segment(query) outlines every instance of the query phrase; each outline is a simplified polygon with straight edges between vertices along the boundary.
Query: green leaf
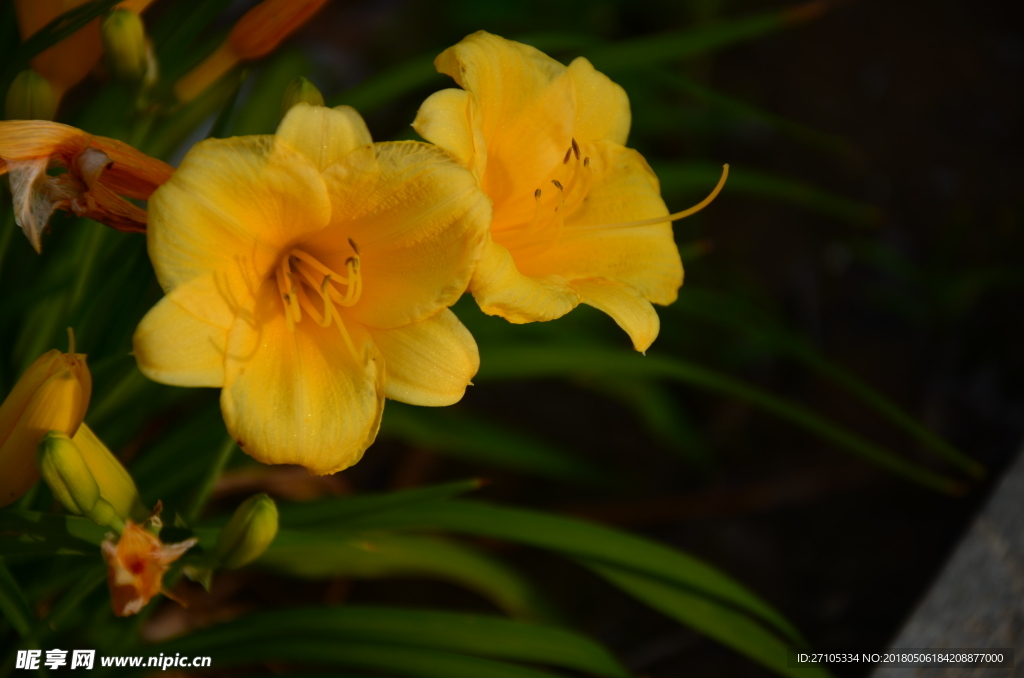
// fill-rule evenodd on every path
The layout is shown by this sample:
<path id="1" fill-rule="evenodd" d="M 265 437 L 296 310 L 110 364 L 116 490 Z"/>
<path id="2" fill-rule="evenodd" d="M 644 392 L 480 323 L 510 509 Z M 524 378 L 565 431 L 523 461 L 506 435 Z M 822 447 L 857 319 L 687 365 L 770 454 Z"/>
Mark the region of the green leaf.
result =
<path id="1" fill-rule="evenodd" d="M 254 78 L 255 82 L 247 97 L 240 107 L 236 117 L 231 127 L 231 134 L 239 136 L 261 134 L 272 134 L 279 124 L 281 103 L 288 84 L 297 77 L 309 73 L 309 62 L 301 52 L 294 50 L 284 50 L 262 65 Z"/>
<path id="2" fill-rule="evenodd" d="M 850 156 L 853 151 L 852 143 L 848 139 L 815 129 L 781 116 L 776 115 L 744 101 L 735 99 L 703 85 L 690 78 L 663 68 L 649 70 L 649 74 L 658 82 L 672 89 L 684 92 L 718 112 L 743 120 L 755 120 L 798 142 L 819 150 L 842 156 Z"/>
<path id="3" fill-rule="evenodd" d="M 217 648 L 210 656 L 215 656 L 218 667 L 244 666 L 272 662 L 306 665 L 327 665 L 360 670 L 381 671 L 386 675 L 409 678 L 559 678 L 553 673 L 497 661 L 448 652 L 375 643 L 312 639 L 268 639 L 254 645 L 244 644 Z"/>
<path id="4" fill-rule="evenodd" d="M 814 9 L 815 2 L 800 7 L 774 10 L 737 19 L 724 20 L 695 28 L 640 37 L 589 50 L 584 53 L 598 70 L 621 70 L 687 59 L 742 42 L 815 18 L 821 12 Z"/>
<path id="5" fill-rule="evenodd" d="M 294 528 L 327 523 L 340 525 L 345 521 L 361 516 L 403 507 L 449 499 L 478 489 L 484 484 L 482 480 L 476 478 L 421 488 L 380 493 L 369 493 L 343 498 L 333 498 L 308 502 L 279 505 L 280 526 Z"/>
<path id="6" fill-rule="evenodd" d="M 303 532 L 282 529 L 272 544 L 258 562 L 260 566 L 305 578 L 353 577 L 370 579 L 414 576 L 448 581 L 475 591 L 512 616 L 535 619 L 546 619 L 552 616 L 545 601 L 522 576 L 499 561 L 469 547 L 436 537 L 369 533 L 352 531 L 332 532 Z M 416 511 L 417 504 L 408 507 Z"/>
<path id="7" fill-rule="evenodd" d="M 812 434 L 876 465 L 925 486 L 950 494 L 959 494 L 965 491 L 961 483 L 905 460 L 889 450 L 874 444 L 816 414 L 799 404 L 774 395 L 731 377 L 674 357 L 629 353 L 617 350 L 593 347 L 551 346 L 490 347 L 476 379 L 479 384 L 489 380 L 525 379 L 558 376 L 595 376 L 607 378 L 656 378 L 669 379 L 740 399 L 799 426 Z"/>
<path id="8" fill-rule="evenodd" d="M 253 614 L 199 632 L 157 647 L 165 654 L 179 652 L 192 655 L 215 654 L 221 648 L 244 644 L 254 647 L 268 640 L 285 640 L 290 638 L 356 641 L 392 646 L 446 651 L 496 659 L 549 665 L 609 678 L 625 678 L 630 674 L 602 646 L 575 632 L 552 625 L 520 622 L 489 616 L 424 610 L 346 605 L 338 608 L 298 608 Z"/>
<path id="9" fill-rule="evenodd" d="M 700 630 L 708 636 L 782 675 L 798 678 L 826 678 L 831 674 L 817 665 L 792 668 L 787 665 L 787 651 L 791 646 L 746 615 L 728 607 L 714 604 L 707 599 L 661 581 L 619 568 L 583 561 L 586 565 L 613 584 L 677 621 Z"/>
<path id="10" fill-rule="evenodd" d="M 102 541 L 108 530 L 84 518 L 73 516 L 63 516 L 18 509 L 0 510 L 0 556 L 13 555 L 80 555 L 97 553 L 97 547 Z"/>
<path id="11" fill-rule="evenodd" d="M 470 417 L 447 410 L 412 407 L 393 402 L 388 404 L 381 426 L 380 437 L 396 439 L 445 455 L 549 478 L 578 483 L 599 483 L 609 477 L 593 465 L 546 442 L 517 431 L 498 426 L 477 417 Z"/>
<path id="12" fill-rule="evenodd" d="M 0 611 L 19 635 L 24 638 L 29 635 L 35 622 L 35 618 L 20 587 L 0 556 Z"/>
<path id="13" fill-rule="evenodd" d="M 743 194 L 772 199 L 825 215 L 858 227 L 876 227 L 880 221 L 880 212 L 873 206 L 850 200 L 795 180 L 732 165 L 723 194 Z M 662 194 L 667 195 L 698 193 L 705 194 L 716 184 L 722 172 L 721 164 L 694 162 L 673 163 L 651 163 L 661 183 Z"/>
<path id="14" fill-rule="evenodd" d="M 384 529 L 438 529 L 517 542 L 551 550 L 576 558 L 583 558 L 624 568 L 662 579 L 716 601 L 737 607 L 765 620 L 796 643 L 805 644 L 798 632 L 781 615 L 753 593 L 728 576 L 696 558 L 640 537 L 581 520 L 533 511 L 462 500 L 452 500 L 370 515 L 346 523 L 345 528 Z"/>
<path id="15" fill-rule="evenodd" d="M 984 467 L 925 427 L 888 398 L 860 379 L 827 359 L 802 339 L 790 332 L 749 304 L 733 296 L 728 296 L 697 288 L 689 288 L 667 312 L 674 314 L 684 314 L 702 319 L 754 337 L 760 343 L 800 361 L 845 389 L 891 423 L 902 429 L 926 447 L 977 478 L 984 476 Z"/>

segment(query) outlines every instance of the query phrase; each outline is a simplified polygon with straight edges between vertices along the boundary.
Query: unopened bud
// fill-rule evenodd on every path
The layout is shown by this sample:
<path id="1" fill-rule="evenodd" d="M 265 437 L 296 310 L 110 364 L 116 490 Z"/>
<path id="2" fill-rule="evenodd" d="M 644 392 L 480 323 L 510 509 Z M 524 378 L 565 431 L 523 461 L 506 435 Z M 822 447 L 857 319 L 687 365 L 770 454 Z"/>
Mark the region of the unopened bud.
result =
<path id="1" fill-rule="evenodd" d="M 101 31 L 104 46 L 111 72 L 118 78 L 133 83 L 140 82 L 147 72 L 147 43 L 144 26 L 141 17 L 136 12 L 125 9 L 119 9 L 111 12 L 102 20 Z"/>
<path id="2" fill-rule="evenodd" d="M 102 498 L 99 486 L 82 454 L 70 437 L 57 431 L 50 431 L 40 441 L 37 451 L 37 460 L 42 477 L 50 488 L 55 498 L 71 513 L 85 516 L 101 525 L 122 529 L 125 521 L 118 517 L 113 507 Z"/>
<path id="3" fill-rule="evenodd" d="M 54 430 L 73 436 L 81 424 L 88 406 L 91 392 L 91 377 L 83 354 L 76 354 L 73 345 L 68 354 L 52 349 L 31 364 L 0 406 L 0 508 L 18 499 L 40 477 L 36 461 L 36 448 L 43 436 Z"/>
<path id="4" fill-rule="evenodd" d="M 12 82 L 6 94 L 5 107 L 5 117 L 9 120 L 53 120 L 56 111 L 57 97 L 52 86 L 48 80 L 32 69 L 27 69 L 18 74 Z"/>
<path id="5" fill-rule="evenodd" d="M 218 566 L 228 569 L 239 568 L 259 558 L 266 550 L 275 538 L 278 528 L 278 513 L 275 503 L 268 495 L 262 493 L 249 498 L 240 505 L 219 535 L 214 550 L 214 557 Z"/>
<path id="6" fill-rule="evenodd" d="M 300 76 L 290 82 L 285 91 L 282 101 L 280 115 L 283 118 L 286 113 L 295 105 L 299 103 L 306 103 L 315 106 L 324 106 L 324 98 L 322 94 L 313 83 L 304 77 Z"/>
<path id="7" fill-rule="evenodd" d="M 84 422 L 72 439 L 89 469 L 99 488 L 100 495 L 113 509 L 116 514 L 122 521 L 130 519 L 138 523 L 143 523 L 150 513 L 144 506 L 137 488 L 130 474 L 106 446 Z"/>

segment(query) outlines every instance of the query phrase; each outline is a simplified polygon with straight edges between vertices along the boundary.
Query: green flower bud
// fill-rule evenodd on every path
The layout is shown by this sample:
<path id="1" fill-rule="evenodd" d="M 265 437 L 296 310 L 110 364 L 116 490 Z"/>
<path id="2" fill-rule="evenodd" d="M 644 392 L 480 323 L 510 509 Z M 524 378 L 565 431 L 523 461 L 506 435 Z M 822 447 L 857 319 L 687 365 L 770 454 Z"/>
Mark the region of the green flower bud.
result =
<path id="1" fill-rule="evenodd" d="M 249 498 L 240 505 L 219 535 L 214 550 L 214 559 L 219 566 L 228 569 L 237 569 L 255 560 L 263 554 L 275 537 L 278 529 L 278 513 L 275 503 L 268 495 L 262 493 Z"/>
<path id="2" fill-rule="evenodd" d="M 304 77 L 299 76 L 290 82 L 285 91 L 282 101 L 280 115 L 283 118 L 286 113 L 295 105 L 299 103 L 305 103 L 316 106 L 323 106 L 325 102 L 322 94 L 313 83 Z"/>
<path id="3" fill-rule="evenodd" d="M 100 499 L 99 488 L 79 450 L 70 437 L 58 431 L 51 431 L 43 436 L 37 448 L 37 461 L 42 477 L 52 491 L 55 498 L 70 512 L 77 515 L 85 515 L 91 512 Z"/>
<path id="4" fill-rule="evenodd" d="M 52 86 L 47 79 L 30 68 L 18 74 L 13 81 L 8 90 L 5 103 L 5 115 L 8 120 L 52 120 L 55 114 L 57 103 L 57 98 Z"/>
<path id="5" fill-rule="evenodd" d="M 101 32 L 104 46 L 111 72 L 118 78 L 133 83 L 141 81 L 147 72 L 147 43 L 144 25 L 138 13 L 125 9 L 119 9 L 110 12 L 101 22 Z"/>

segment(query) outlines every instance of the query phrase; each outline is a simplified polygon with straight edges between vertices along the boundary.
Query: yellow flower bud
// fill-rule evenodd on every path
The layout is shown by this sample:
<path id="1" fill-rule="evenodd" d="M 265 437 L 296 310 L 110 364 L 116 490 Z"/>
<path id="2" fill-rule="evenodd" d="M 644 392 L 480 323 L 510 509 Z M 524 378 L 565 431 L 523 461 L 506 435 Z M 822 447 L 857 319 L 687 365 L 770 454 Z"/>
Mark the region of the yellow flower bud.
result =
<path id="1" fill-rule="evenodd" d="M 144 506 L 137 488 L 130 474 L 106 446 L 84 422 L 72 438 L 91 474 L 97 483 L 101 497 L 110 504 L 117 516 L 122 520 L 131 519 L 138 523 L 144 522 L 150 513 Z"/>
<path id="2" fill-rule="evenodd" d="M 324 106 L 324 99 L 322 94 L 314 84 L 304 77 L 300 76 L 290 82 L 285 91 L 282 101 L 280 115 L 283 118 L 286 113 L 295 105 L 299 103 L 306 103 L 315 106 Z"/>
<path id="3" fill-rule="evenodd" d="M 57 103 L 57 97 L 52 86 L 48 80 L 32 69 L 27 69 L 18 74 L 12 82 L 6 94 L 5 107 L 5 117 L 9 120 L 52 120 L 55 114 Z"/>
<path id="4" fill-rule="evenodd" d="M 36 360 L 25 372 L 0 406 L 0 473 L 0 507 L 8 505 L 24 494 L 40 476 L 35 457 L 37 444 L 51 430 L 74 436 L 81 424 L 88 406 L 91 390 L 91 377 L 86 364 L 86 355 L 74 353 L 73 347 L 68 354 L 53 349 Z"/>
<path id="5" fill-rule="evenodd" d="M 101 25 L 101 33 L 111 71 L 117 78 L 134 83 L 142 80 L 147 70 L 147 43 L 144 25 L 139 14 L 130 10 L 116 9 L 105 17 Z"/>
<path id="6" fill-rule="evenodd" d="M 219 535 L 214 550 L 214 558 L 218 566 L 228 569 L 237 569 L 259 558 L 269 546 L 275 537 L 278 529 L 278 513 L 275 503 L 268 495 L 262 493 L 251 497 L 240 505 Z"/>

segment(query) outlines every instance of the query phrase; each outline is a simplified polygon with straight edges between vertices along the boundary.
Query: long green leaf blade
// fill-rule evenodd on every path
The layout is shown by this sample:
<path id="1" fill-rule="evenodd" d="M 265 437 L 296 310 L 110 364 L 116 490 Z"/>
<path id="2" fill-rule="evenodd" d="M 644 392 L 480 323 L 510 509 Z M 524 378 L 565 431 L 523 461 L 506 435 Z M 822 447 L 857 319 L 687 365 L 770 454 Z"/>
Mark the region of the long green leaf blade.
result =
<path id="1" fill-rule="evenodd" d="M 768 604 L 730 577 L 696 558 L 640 537 L 589 522 L 540 512 L 462 500 L 453 500 L 367 516 L 345 526 L 380 529 L 442 529 L 470 535 L 497 538 L 547 549 L 577 558 L 585 558 L 632 570 L 663 579 L 712 599 L 735 606 L 767 621 L 796 643 L 804 643 L 796 629 Z"/>
<path id="2" fill-rule="evenodd" d="M 220 647 L 241 644 L 254 644 L 285 637 L 314 638 L 365 642 L 454 652 L 495 659 L 542 664 L 581 671 L 608 678 L 625 678 L 630 674 L 602 646 L 579 634 L 556 626 L 519 622 L 488 616 L 424 610 L 347 605 L 339 608 L 303 608 L 254 614 L 201 631 L 160 647 L 164 653 L 179 652 L 197 655 Z"/>
<path id="3" fill-rule="evenodd" d="M 690 627 L 697 628 L 703 633 L 781 675 L 797 678 L 827 678 L 830 674 L 818 665 L 790 668 L 787 664 L 787 644 L 751 618 L 728 607 L 713 604 L 706 599 L 657 580 L 615 567 L 584 562 L 593 570 L 613 584 L 665 614 Z"/>
<path id="4" fill-rule="evenodd" d="M 799 181 L 732 165 L 725 191 L 771 199 L 801 207 L 847 223 L 853 226 L 865 228 L 879 225 L 880 214 L 877 208 L 836 195 Z M 714 185 L 723 171 L 720 164 L 693 162 L 666 163 L 651 163 L 661 183 L 662 193 L 668 195 L 680 193 L 706 193 L 709 187 Z"/>
<path id="5" fill-rule="evenodd" d="M 598 347 L 517 346 L 491 348 L 476 377 L 477 381 L 580 375 L 593 375 L 605 377 L 652 378 L 669 379 L 740 399 L 793 423 L 848 452 L 924 486 L 950 494 L 959 494 L 964 491 L 961 483 L 905 460 L 894 453 L 828 421 L 799 404 L 774 395 L 731 377 L 677 358 L 651 355 L 646 356 Z"/>
<path id="6" fill-rule="evenodd" d="M 286 662 L 290 664 L 327 665 L 360 670 L 381 671 L 386 675 L 407 678 L 545 678 L 559 678 L 553 673 L 497 661 L 448 652 L 374 643 L 311 639 L 269 639 L 254 645 L 247 643 L 239 645 L 217 647 L 215 654 L 218 667 L 248 666 L 270 662 Z"/>
<path id="7" fill-rule="evenodd" d="M 0 556 L 0 611 L 19 635 L 24 638 L 29 635 L 35 622 L 35 618 L 20 587 Z"/>
<path id="8" fill-rule="evenodd" d="M 398 403 L 390 403 L 382 422 L 379 437 L 396 439 L 449 456 L 569 482 L 598 483 L 608 478 L 597 467 L 543 440 L 475 418 L 460 416 L 442 410 L 404 406 Z"/>
<path id="9" fill-rule="evenodd" d="M 343 532 L 302 532 L 282 530 L 268 550 L 257 563 L 261 566 L 303 578 L 352 577 L 370 579 L 400 577 L 424 577 L 448 582 L 465 587 L 488 599 L 511 616 L 529 619 L 548 619 L 553 616 L 543 598 L 526 579 L 501 562 L 465 545 L 428 536 Z"/>

